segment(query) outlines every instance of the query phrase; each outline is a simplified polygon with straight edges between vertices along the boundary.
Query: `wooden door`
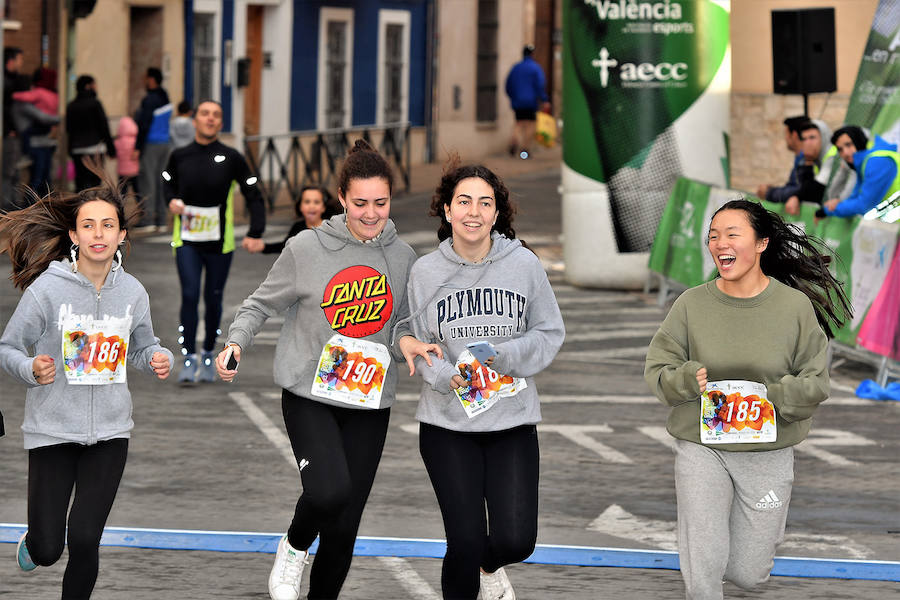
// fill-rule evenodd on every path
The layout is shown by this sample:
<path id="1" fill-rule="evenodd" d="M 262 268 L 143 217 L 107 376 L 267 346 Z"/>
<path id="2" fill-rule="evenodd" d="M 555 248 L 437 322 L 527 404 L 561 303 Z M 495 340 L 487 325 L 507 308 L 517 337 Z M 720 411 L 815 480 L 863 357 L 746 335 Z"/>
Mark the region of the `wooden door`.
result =
<path id="1" fill-rule="evenodd" d="M 249 84 L 244 90 L 244 135 L 257 135 L 260 131 L 261 84 L 263 61 L 263 24 L 264 6 L 250 5 L 247 9 L 246 57 L 250 59 L 250 73 Z"/>

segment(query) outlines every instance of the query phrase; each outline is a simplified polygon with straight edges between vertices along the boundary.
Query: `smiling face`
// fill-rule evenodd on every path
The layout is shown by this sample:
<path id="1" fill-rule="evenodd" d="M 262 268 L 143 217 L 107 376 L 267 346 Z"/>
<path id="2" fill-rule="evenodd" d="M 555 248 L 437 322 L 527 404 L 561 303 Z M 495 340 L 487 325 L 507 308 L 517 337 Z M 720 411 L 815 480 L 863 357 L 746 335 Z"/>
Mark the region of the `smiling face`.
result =
<path id="1" fill-rule="evenodd" d="M 478 177 L 471 177 L 461 180 L 456 186 L 450 205 L 445 205 L 445 215 L 451 227 L 454 244 L 462 242 L 471 246 L 483 245 L 490 237 L 491 229 L 495 222 L 498 214 L 493 187 L 484 180 Z"/>
<path id="2" fill-rule="evenodd" d="M 99 264 L 110 264 L 120 243 L 125 239 L 126 231 L 121 229 L 116 207 L 108 202 L 101 200 L 94 200 L 81 205 L 76 218 L 76 228 L 69 231 L 70 239 L 79 246 L 79 261 L 87 261 Z"/>
<path id="3" fill-rule="evenodd" d="M 318 226 L 322 221 L 325 210 L 325 204 L 323 195 L 320 189 L 308 189 L 302 193 L 300 203 L 300 212 L 304 220 L 308 226 L 313 227 Z"/>
<path id="4" fill-rule="evenodd" d="M 758 239 L 745 210 L 722 210 L 714 216 L 710 226 L 708 238 L 708 249 L 715 263 L 721 278 L 729 282 L 739 282 L 745 278 L 762 277 L 760 265 L 761 255 L 768 245 L 768 238 Z"/>
<path id="5" fill-rule="evenodd" d="M 356 238 L 362 241 L 368 241 L 378 236 L 383 230 L 389 217 L 390 207 L 390 187 L 388 181 L 381 177 L 373 177 L 365 179 L 351 179 L 345 194 L 339 194 L 339 201 L 345 209 L 347 226 L 351 234 Z"/>

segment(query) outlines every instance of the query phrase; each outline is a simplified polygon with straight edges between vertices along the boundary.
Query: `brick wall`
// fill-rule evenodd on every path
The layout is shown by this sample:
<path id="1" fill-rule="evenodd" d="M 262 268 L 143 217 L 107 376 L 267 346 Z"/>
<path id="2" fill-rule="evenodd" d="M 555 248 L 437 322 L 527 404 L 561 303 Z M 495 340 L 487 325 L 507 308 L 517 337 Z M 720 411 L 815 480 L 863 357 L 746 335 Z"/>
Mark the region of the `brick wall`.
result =
<path id="1" fill-rule="evenodd" d="M 9 0 L 9 11 L 6 16 L 6 20 L 21 23 L 21 28 L 17 30 L 4 30 L 4 46 L 19 46 L 24 52 L 24 62 L 23 73 L 31 75 L 41 64 L 42 1 L 38 0 Z M 59 0 L 47 0 L 47 30 L 49 38 L 49 67 L 58 70 L 58 58 L 60 33 L 59 26 Z"/>
<path id="2" fill-rule="evenodd" d="M 783 119 L 803 113 L 803 96 L 791 95 L 740 93 L 733 92 L 731 96 L 731 135 L 730 140 L 731 162 L 731 186 L 736 189 L 754 192 L 759 184 L 766 183 L 783 185 L 788 178 L 794 156 L 785 147 Z M 817 94 L 809 97 L 809 111 L 811 118 L 821 118 L 834 130 L 842 125 L 849 101 L 849 94 L 836 94 Z"/>

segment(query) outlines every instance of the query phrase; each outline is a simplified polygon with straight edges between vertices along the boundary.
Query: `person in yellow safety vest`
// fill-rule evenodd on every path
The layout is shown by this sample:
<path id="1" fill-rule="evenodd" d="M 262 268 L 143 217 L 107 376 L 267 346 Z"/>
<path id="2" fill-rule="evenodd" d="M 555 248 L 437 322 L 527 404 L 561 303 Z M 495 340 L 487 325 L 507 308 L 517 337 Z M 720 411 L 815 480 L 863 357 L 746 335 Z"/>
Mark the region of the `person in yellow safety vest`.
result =
<path id="1" fill-rule="evenodd" d="M 790 215 L 799 215 L 801 201 L 822 205 L 825 189 L 825 185 L 819 181 L 820 170 L 832 170 L 832 163 L 827 161 L 827 157 L 835 155 L 830 141 L 831 130 L 824 121 L 815 119 L 798 126 L 803 162 L 796 167 L 797 179 L 800 188 L 785 201 L 785 212 Z"/>
<path id="2" fill-rule="evenodd" d="M 865 133 L 860 127 L 850 125 L 838 129 L 832 137 L 832 143 L 837 147 L 840 157 L 850 165 L 857 173 L 857 182 L 851 195 L 844 200 L 833 198 L 826 201 L 823 206 L 825 215 L 846 217 L 865 214 L 886 199 L 900 190 L 900 155 L 897 151 L 897 145 L 889 143 L 879 136 L 875 135 L 871 145 Z"/>

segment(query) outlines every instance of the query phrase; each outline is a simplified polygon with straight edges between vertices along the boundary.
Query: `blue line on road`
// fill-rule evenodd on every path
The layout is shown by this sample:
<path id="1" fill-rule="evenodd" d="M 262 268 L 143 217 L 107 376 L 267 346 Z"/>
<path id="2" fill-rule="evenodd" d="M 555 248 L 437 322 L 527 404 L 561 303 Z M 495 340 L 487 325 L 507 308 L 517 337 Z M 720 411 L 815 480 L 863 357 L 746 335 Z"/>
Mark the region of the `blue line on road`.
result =
<path id="1" fill-rule="evenodd" d="M 278 542 L 283 534 L 270 533 L 150 529 L 106 527 L 100 544 L 108 546 L 177 550 L 274 553 Z M 679 569 L 677 552 L 629 549 L 538 544 L 534 552 L 525 562 L 538 564 L 638 568 Z M 900 581 L 900 562 L 783 557 L 776 557 L 772 575 L 781 576 L 893 581 Z M 353 553 L 357 556 L 385 556 L 415 558 L 443 558 L 446 547 L 445 540 L 371 537 L 359 536 Z M 0 543 L 16 543 L 27 527 L 22 524 L 0 523 Z M 315 555 L 317 542 L 309 549 Z"/>

